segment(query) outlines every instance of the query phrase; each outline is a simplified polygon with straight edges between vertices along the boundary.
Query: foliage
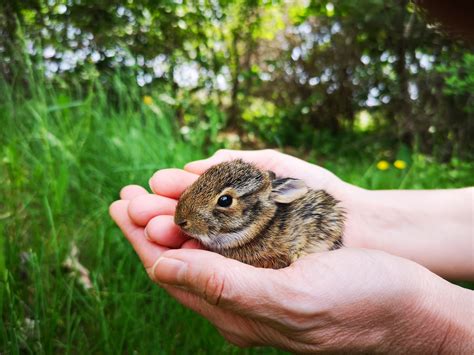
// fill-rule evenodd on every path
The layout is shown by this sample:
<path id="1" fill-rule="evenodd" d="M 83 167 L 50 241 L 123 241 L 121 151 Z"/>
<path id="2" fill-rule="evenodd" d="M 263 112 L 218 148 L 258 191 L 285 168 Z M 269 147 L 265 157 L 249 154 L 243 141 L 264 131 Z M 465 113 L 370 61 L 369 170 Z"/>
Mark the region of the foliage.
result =
<path id="1" fill-rule="evenodd" d="M 445 82 L 445 88 L 444 93 L 455 98 L 458 107 L 460 107 L 466 112 L 470 114 L 474 114 L 474 54 L 466 53 L 459 62 L 451 62 L 450 65 L 442 65 L 437 68 L 440 73 L 445 74 L 444 80 Z"/>
<path id="2" fill-rule="evenodd" d="M 420 13 L 409 0 L 363 0 L 355 2 L 348 0 L 294 1 L 230 1 L 196 2 L 135 0 L 131 1 L 12 0 L 3 3 L 0 18 L 0 54 L 4 59 L 0 69 L 9 82 L 21 80 L 28 87 L 28 68 L 23 67 L 22 46 L 32 62 L 31 71 L 46 67 L 45 76 L 66 86 L 79 82 L 83 86 L 98 78 L 108 87 L 116 69 L 134 74 L 138 84 L 151 90 L 165 86 L 176 103 L 176 114 L 180 125 L 184 125 L 187 110 L 209 105 L 226 114 L 224 129 L 241 133 L 249 130 L 260 140 L 279 145 L 310 146 L 313 139 L 308 130 L 326 130 L 337 136 L 357 129 L 356 119 L 362 111 L 369 113 L 372 128 L 384 131 L 402 142 L 446 161 L 456 155 L 470 156 L 474 150 L 470 136 L 474 135 L 472 106 L 473 98 L 470 82 L 472 47 L 445 37 L 427 25 Z"/>

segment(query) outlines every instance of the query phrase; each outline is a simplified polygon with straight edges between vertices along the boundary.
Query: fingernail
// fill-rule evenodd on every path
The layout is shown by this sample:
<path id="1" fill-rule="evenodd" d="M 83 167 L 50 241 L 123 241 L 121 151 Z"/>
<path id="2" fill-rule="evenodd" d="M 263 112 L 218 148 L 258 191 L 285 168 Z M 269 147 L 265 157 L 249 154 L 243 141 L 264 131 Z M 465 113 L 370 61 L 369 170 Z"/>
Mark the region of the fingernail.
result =
<path id="1" fill-rule="evenodd" d="M 182 276 L 187 266 L 187 264 L 181 260 L 164 257 L 160 257 L 155 264 L 152 269 L 152 274 L 155 280 L 164 283 L 172 285 L 182 285 Z"/>
<path id="2" fill-rule="evenodd" d="M 151 191 L 154 192 L 153 189 L 151 182 L 153 177 L 153 176 L 149 179 L 148 184 L 149 186 Z"/>
<path id="3" fill-rule="evenodd" d="M 151 240 L 147 231 L 147 228 L 145 228 L 144 231 L 145 238 L 150 241 L 151 241 Z"/>

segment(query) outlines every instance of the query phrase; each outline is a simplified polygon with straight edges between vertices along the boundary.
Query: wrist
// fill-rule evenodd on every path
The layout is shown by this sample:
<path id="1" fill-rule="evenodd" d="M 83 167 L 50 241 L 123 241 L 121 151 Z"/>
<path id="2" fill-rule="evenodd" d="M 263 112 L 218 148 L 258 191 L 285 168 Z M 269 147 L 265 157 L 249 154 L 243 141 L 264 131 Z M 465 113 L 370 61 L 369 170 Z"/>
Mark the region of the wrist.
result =
<path id="1" fill-rule="evenodd" d="M 413 278 L 414 282 L 411 297 L 406 297 L 401 319 L 396 329 L 393 330 L 398 342 L 397 349 L 404 346 L 411 352 L 448 353 L 472 353 L 474 333 L 473 328 L 473 308 L 474 304 L 472 292 L 452 284 L 423 268 L 417 279 Z"/>
<path id="2" fill-rule="evenodd" d="M 433 275 L 437 282 L 432 282 L 425 304 L 424 311 L 428 316 L 428 321 L 432 321 L 432 325 L 434 334 L 434 339 L 438 339 L 438 345 L 437 352 L 442 353 L 472 353 L 474 349 L 474 296 L 473 291 L 462 288 Z"/>
<path id="3" fill-rule="evenodd" d="M 374 208 L 374 202 L 368 202 L 372 200 L 371 191 L 350 184 L 342 181 L 338 188 L 335 197 L 339 200 L 346 213 L 346 218 L 343 241 L 345 246 L 357 248 L 378 249 L 375 246 L 377 240 L 371 236 L 375 235 L 374 228 L 376 228 Z"/>
<path id="4" fill-rule="evenodd" d="M 347 216 L 343 241 L 345 246 L 380 250 L 409 259 L 424 266 L 433 272 L 445 278 L 455 280 L 470 280 L 474 279 L 472 239 L 472 210 L 468 202 L 471 190 L 467 189 L 439 191 L 422 191 L 388 190 L 370 191 L 347 184 L 341 191 L 340 201 L 347 212 Z"/>

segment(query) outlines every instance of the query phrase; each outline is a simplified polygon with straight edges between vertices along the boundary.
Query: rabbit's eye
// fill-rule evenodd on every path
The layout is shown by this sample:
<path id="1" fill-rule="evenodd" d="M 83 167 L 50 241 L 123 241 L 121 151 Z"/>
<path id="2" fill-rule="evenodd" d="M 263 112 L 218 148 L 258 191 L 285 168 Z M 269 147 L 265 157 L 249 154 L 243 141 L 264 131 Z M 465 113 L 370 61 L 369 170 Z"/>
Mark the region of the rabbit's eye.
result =
<path id="1" fill-rule="evenodd" d="M 218 202 L 217 202 L 220 207 L 229 207 L 232 203 L 232 197 L 229 195 L 224 195 L 219 197 Z"/>

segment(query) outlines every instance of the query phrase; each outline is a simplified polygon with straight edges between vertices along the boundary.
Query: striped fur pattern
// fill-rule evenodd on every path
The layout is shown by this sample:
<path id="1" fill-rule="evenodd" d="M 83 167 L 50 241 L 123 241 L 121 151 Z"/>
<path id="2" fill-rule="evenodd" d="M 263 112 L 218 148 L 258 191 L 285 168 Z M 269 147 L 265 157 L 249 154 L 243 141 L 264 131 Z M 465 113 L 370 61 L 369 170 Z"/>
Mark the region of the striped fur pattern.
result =
<path id="1" fill-rule="evenodd" d="M 181 196 L 176 209 L 175 221 L 186 234 L 198 240 L 208 249 L 257 267 L 278 268 L 286 267 L 299 258 L 311 253 L 336 249 L 342 246 L 342 237 L 344 225 L 344 213 L 337 200 L 323 190 L 311 190 L 300 180 L 288 178 L 276 178 L 272 172 L 261 171 L 253 165 L 238 159 L 213 166 L 202 175 Z M 223 208 L 217 204 L 219 197 L 225 195 L 232 196 L 232 205 Z"/>

